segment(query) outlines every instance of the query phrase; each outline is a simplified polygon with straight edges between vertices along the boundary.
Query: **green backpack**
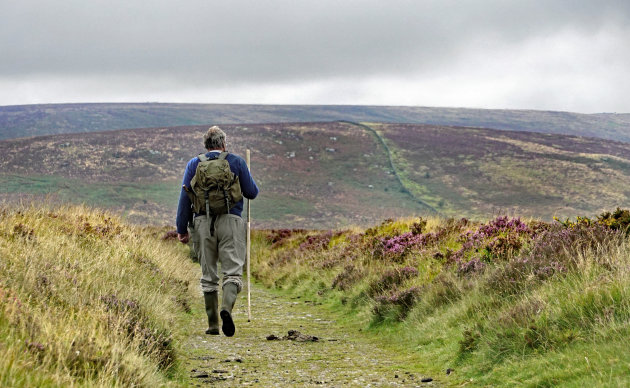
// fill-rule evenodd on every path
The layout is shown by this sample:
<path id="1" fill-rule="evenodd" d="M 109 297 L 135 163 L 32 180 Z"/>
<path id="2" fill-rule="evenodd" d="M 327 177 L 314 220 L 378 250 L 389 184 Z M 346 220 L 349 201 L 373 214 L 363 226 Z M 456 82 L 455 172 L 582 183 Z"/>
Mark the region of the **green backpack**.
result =
<path id="1" fill-rule="evenodd" d="M 243 198 L 238 176 L 233 173 L 226 158 L 228 154 L 227 152 L 222 152 L 217 159 L 209 159 L 204 153 L 197 156 L 200 160 L 194 176 L 191 181 L 191 191 L 184 187 L 192 203 L 194 212 L 214 217 L 221 214 L 226 214 Z"/>

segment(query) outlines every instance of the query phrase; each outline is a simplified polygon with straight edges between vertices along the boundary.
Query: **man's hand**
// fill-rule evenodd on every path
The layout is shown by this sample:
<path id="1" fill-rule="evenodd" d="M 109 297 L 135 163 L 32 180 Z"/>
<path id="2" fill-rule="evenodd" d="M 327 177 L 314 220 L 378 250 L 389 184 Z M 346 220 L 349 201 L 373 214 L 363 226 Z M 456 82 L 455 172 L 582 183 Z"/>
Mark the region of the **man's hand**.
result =
<path id="1" fill-rule="evenodd" d="M 186 244 L 189 242 L 189 234 L 187 233 L 183 234 L 179 234 L 178 232 L 178 238 L 181 243 Z"/>

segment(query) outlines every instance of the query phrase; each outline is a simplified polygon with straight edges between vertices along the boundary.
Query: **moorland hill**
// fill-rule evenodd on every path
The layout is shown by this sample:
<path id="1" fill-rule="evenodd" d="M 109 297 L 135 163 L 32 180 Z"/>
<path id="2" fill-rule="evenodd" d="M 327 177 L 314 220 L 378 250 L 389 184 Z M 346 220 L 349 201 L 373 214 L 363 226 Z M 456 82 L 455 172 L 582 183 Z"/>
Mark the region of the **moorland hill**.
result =
<path id="1" fill-rule="evenodd" d="M 377 222 L 380 218 L 424 213 L 428 210 L 405 191 L 396 178 L 382 148 L 373 134 L 348 123 L 312 123 L 308 124 L 284 124 L 236 125 L 223 127 L 229 135 L 229 150 L 243 156 L 248 147 L 252 152 L 252 172 L 262 191 L 253 208 L 255 226 L 278 227 L 285 225 L 308 227 L 326 227 Z M 61 135 L 0 141 L 0 180 L 4 198 L 9 200 L 30 195 L 51 194 L 60 201 L 81 202 L 116 209 L 138 222 L 173 224 L 184 169 L 189 159 L 202 152 L 203 134 L 208 127 L 193 126 L 189 127 L 158 128 Z"/>
<path id="2" fill-rule="evenodd" d="M 562 217 L 574 214 L 593 214 L 618 206 L 630 206 L 630 144 L 584 137 L 514 131 L 498 131 L 490 129 L 423 125 L 387 124 L 372 124 L 371 128 L 381 136 L 391 151 L 393 163 L 405 187 L 413 194 L 443 214 L 455 217 L 459 214 L 481 218 L 486 214 L 506 212 L 548 219 L 553 215 Z"/>
<path id="3" fill-rule="evenodd" d="M 427 124 L 454 126 L 465 126 L 596 137 L 607 139 L 630 142 L 630 114 L 603 113 L 595 114 L 584 114 L 564 112 L 525 110 L 449 108 L 401 106 L 319 105 L 263 105 L 229 104 L 177 104 L 155 103 L 94 103 L 90 104 L 60 104 L 0 106 L 0 139 L 66 133 L 79 133 L 108 130 L 210 124 L 238 124 L 329 121 L 342 120 L 394 123 Z"/>
<path id="4" fill-rule="evenodd" d="M 610 208 L 630 206 L 630 144 L 592 138 L 524 132 L 429 125 L 336 122 L 224 125 L 229 135 L 229 150 L 243 156 L 246 148 L 252 149 L 252 171 L 262 190 L 252 209 L 255 227 L 288 227 L 321 228 L 374 224 L 382 219 L 431 214 L 477 218 L 499 213 L 511 213 L 548 219 L 553 216 L 566 217 L 576 214 L 593 215 Z M 189 159 L 202 151 L 202 134 L 207 126 L 181 126 L 47 136 L 0 141 L 0 198 L 7 201 L 46 196 L 65 202 L 86 203 L 117 210 L 136 222 L 173 224 L 183 169 Z"/>

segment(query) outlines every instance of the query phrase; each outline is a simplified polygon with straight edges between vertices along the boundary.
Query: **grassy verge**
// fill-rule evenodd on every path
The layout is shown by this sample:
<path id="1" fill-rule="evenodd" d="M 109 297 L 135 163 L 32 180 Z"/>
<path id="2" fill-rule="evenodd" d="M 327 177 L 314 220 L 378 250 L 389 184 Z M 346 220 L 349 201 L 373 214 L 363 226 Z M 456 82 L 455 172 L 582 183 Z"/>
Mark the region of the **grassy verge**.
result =
<path id="1" fill-rule="evenodd" d="M 47 202 L 68 203 L 79 205 L 84 204 L 115 211 L 133 222 L 144 224 L 172 224 L 173 212 L 177 205 L 180 187 L 177 182 L 146 182 L 142 183 L 134 182 L 91 182 L 80 179 L 72 179 L 54 175 L 23 176 L 15 175 L 0 175 L 0 199 L 4 198 L 10 202 L 15 202 L 15 198 L 31 198 Z"/>
<path id="2" fill-rule="evenodd" d="M 153 202 L 164 205 L 175 206 L 177 202 L 180 186 L 175 182 L 140 183 L 134 182 L 99 183 L 76 179 L 71 179 L 58 176 L 48 175 L 46 176 L 0 176 L 0 182 L 3 186 L 2 193 L 53 194 L 59 197 L 64 202 L 83 203 L 94 206 L 109 207 L 118 207 L 125 206 L 130 207 L 137 203 Z"/>
<path id="3" fill-rule="evenodd" d="M 160 386 L 181 384 L 186 376 L 179 362 L 179 339 L 184 336 L 192 315 L 189 301 L 193 296 L 189 282 L 196 274 L 196 266 L 185 258 L 184 247 L 161 241 L 162 230 L 129 226 L 109 214 L 82 207 L 36 208 L 4 208 L 0 209 L 0 327 L 0 386 Z"/>
<path id="4" fill-rule="evenodd" d="M 360 322 L 373 333 L 385 338 L 394 346 L 416 354 L 421 370 L 437 375 L 451 371 L 446 380 L 454 384 L 495 385 L 523 384 L 534 386 L 629 385 L 630 353 L 623 350 L 630 328 L 630 242 L 626 236 L 630 213 L 620 211 L 600 216 L 598 220 L 580 219 L 576 222 L 548 223 L 500 217 L 485 223 L 474 223 L 467 220 L 421 219 L 393 221 L 365 230 L 311 232 L 292 230 L 262 232 L 255 234 L 253 272 L 264 284 L 292 295 L 305 295 L 346 314 L 346 318 Z"/>

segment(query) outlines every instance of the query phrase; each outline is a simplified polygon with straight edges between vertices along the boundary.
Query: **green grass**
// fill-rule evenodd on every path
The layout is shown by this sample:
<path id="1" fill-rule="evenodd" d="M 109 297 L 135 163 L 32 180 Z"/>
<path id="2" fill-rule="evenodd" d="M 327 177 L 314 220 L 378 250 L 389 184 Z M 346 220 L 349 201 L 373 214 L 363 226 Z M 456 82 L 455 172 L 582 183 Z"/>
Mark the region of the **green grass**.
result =
<path id="1" fill-rule="evenodd" d="M 88 205 L 113 206 L 131 206 L 138 202 L 153 202 L 165 205 L 173 205 L 179 197 L 179 186 L 174 182 L 143 183 L 129 182 L 113 182 L 109 183 L 99 182 L 88 182 L 81 180 L 49 175 L 45 176 L 6 176 L 0 176 L 1 193 L 11 194 L 16 193 L 23 193 L 58 196 L 64 202 L 83 202 Z"/>
<path id="2" fill-rule="evenodd" d="M 630 353 L 626 351 L 630 327 L 630 240 L 624 234 L 615 234 L 601 223 L 573 222 L 551 225 L 534 220 L 501 229 L 501 218 L 486 223 L 418 218 L 384 222 L 372 228 L 322 232 L 258 231 L 252 235 L 252 274 L 262 283 L 282 294 L 320 303 L 342 321 L 373 336 L 391 350 L 415 356 L 412 365 L 426 375 L 438 376 L 447 384 L 481 386 L 512 385 L 539 386 L 624 386 L 630 384 Z M 183 339 L 189 339 L 192 318 L 190 301 L 194 294 L 188 280 L 196 278 L 198 266 L 186 260 L 186 247 L 159 239 L 165 229 L 131 226 L 107 213 L 83 207 L 32 207 L 10 208 L 0 207 L 0 333 L 0 386 L 165 386 L 186 384 L 188 371 L 181 362 Z M 422 236 L 423 245 L 411 245 L 403 253 L 385 250 L 379 242 L 403 236 Z M 618 211 L 613 214 L 623 231 L 627 227 L 628 213 Z M 469 249 L 461 244 L 485 230 L 484 235 Z M 468 260 L 484 262 L 482 269 L 465 269 Z M 445 376 L 448 367 L 454 372 Z"/>
<path id="3" fill-rule="evenodd" d="M 463 224 L 432 218 L 423 228 L 423 234 L 443 231 L 436 242 L 395 256 L 378 254 L 378 239 L 401 235 L 412 229 L 414 220 L 388 221 L 375 228 L 342 232 L 294 233 L 283 236 L 272 247 L 265 231 L 255 234 L 253 272 L 263 283 L 288 295 L 312 298 L 387 341 L 391 346 L 416 355 L 419 369 L 438 376 L 449 368 L 455 371 L 446 380 L 454 385 L 469 384 L 476 386 L 514 385 L 537 386 L 624 386 L 630 384 L 630 353 L 624 350 L 630 329 L 630 239 L 611 234 L 603 227 L 592 230 L 578 225 L 560 226 L 546 225 L 548 232 L 538 232 L 541 240 L 509 230 L 484 238 L 477 249 L 465 250 L 463 261 L 450 261 L 447 256 L 460 249 L 468 231 L 475 232 L 490 224 L 471 223 Z M 486 264 L 482 271 L 464 272 L 461 265 L 472 258 L 480 258 Z M 496 236 L 512 241 L 512 248 L 505 251 L 488 251 Z M 414 272 L 408 277 L 395 277 L 403 267 Z M 406 291 L 417 296 L 408 305 L 403 298 Z M 569 235 L 581 236 L 574 240 L 564 240 L 563 227 Z M 527 222 L 532 229 L 544 224 L 534 220 Z"/>
<path id="4" fill-rule="evenodd" d="M 294 216 L 303 214 L 307 214 L 313 210 L 314 208 L 313 204 L 307 200 L 296 198 L 281 198 L 280 196 L 262 192 L 254 207 L 252 216 L 256 219 L 261 220 L 272 220 L 289 216 L 293 217 Z"/>
<path id="5" fill-rule="evenodd" d="M 180 340 L 186 336 L 191 322 L 191 300 L 194 295 L 189 283 L 196 273 L 196 264 L 181 259 L 186 257 L 182 246 L 160 240 L 163 229 L 129 226 L 107 213 L 82 207 L 38 207 L 0 207 L 0 346 L 3 355 L 0 359 L 0 385 L 15 387 L 48 386 L 157 386 L 182 385 L 188 375 L 180 362 L 182 352 Z"/>
<path id="6" fill-rule="evenodd" d="M 103 208 L 118 209 L 122 215 L 129 216 L 134 220 L 146 224 L 159 221 L 172 223 L 175 214 L 159 214 L 162 210 L 176 208 L 180 190 L 177 182 L 161 182 L 151 183 L 129 182 L 92 182 L 52 175 L 28 176 L 0 175 L 0 193 L 8 197 L 12 195 L 34 195 L 40 198 L 48 197 L 52 200 L 62 203 L 84 204 Z"/>

